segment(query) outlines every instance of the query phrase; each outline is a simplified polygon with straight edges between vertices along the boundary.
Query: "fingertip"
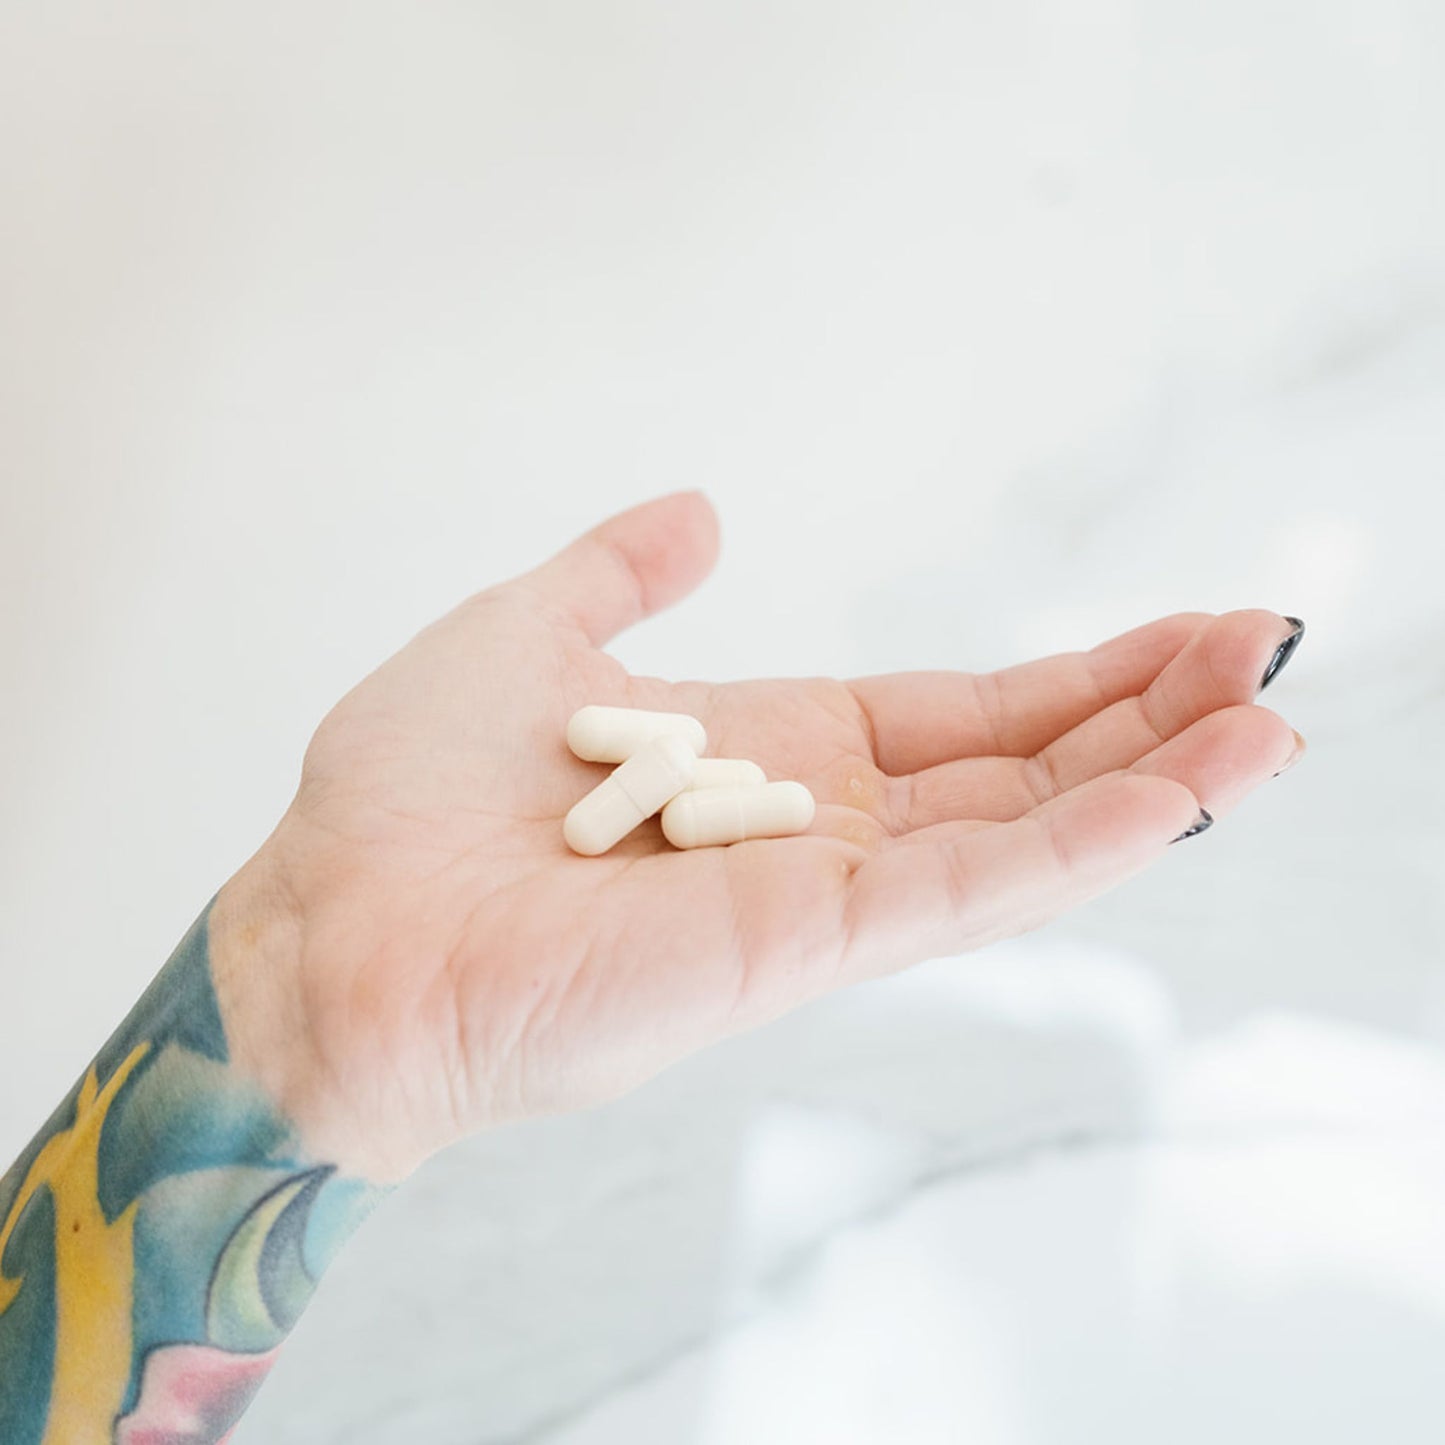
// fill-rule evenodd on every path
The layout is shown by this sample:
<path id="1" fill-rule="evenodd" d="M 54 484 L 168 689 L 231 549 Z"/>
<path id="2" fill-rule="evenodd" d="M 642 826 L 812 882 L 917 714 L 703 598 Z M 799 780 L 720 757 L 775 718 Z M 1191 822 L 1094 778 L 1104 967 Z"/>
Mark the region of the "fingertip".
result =
<path id="1" fill-rule="evenodd" d="M 671 494 L 681 511 L 683 520 L 681 525 L 688 535 L 693 559 L 699 569 L 695 580 L 699 581 L 713 570 L 720 552 L 721 535 L 719 514 L 709 495 L 699 487 Z"/>
<path id="2" fill-rule="evenodd" d="M 1139 865 L 1197 817 L 1201 805 L 1195 792 L 1183 782 L 1165 775 L 1127 769 L 1101 775 L 1041 805 L 1031 813 L 1045 823 L 1066 870 L 1084 878 L 1096 873 L 1107 875 Z"/>
<path id="3" fill-rule="evenodd" d="M 689 593 L 713 570 L 719 552 L 720 538 L 717 513 L 703 491 L 692 489 L 665 494 L 643 502 L 602 523 L 597 533 L 626 556 L 643 586 L 645 615 L 667 607 Z"/>

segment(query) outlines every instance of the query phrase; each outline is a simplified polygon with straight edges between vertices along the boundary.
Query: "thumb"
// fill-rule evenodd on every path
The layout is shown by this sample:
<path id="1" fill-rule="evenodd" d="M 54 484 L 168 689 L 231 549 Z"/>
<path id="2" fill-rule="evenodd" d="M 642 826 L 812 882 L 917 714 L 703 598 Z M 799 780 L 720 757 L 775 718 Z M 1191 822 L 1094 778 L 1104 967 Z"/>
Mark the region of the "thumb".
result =
<path id="1" fill-rule="evenodd" d="M 601 645 L 622 630 L 683 598 L 707 576 L 717 559 L 719 526 L 712 505 L 700 491 L 683 491 L 649 500 L 607 519 L 535 569 L 518 577 L 508 586 L 532 594 L 539 603 L 582 631 L 594 645 Z"/>

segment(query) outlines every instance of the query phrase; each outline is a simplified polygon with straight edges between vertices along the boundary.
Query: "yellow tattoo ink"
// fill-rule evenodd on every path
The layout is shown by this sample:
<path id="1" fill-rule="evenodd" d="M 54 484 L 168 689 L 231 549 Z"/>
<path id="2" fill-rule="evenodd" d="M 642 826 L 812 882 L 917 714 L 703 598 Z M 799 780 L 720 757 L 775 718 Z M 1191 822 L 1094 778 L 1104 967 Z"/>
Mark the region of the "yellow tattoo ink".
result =
<path id="1" fill-rule="evenodd" d="M 48 1187 L 54 1200 L 56 1228 L 56 1353 L 51 1395 L 52 1407 L 42 1445 L 110 1445 L 113 1422 L 122 1405 L 132 1370 L 131 1320 L 134 1282 L 133 1230 L 136 1207 L 133 1203 L 113 1222 L 106 1222 L 98 1199 L 98 1154 L 101 1131 L 112 1103 L 151 1045 L 139 1044 L 101 1088 L 93 1064 L 81 1086 L 73 1127 L 50 1138 L 36 1158 L 0 1232 L 0 1260 L 26 1204 L 41 1188 Z M 8 1280 L 0 1271 L 0 1316 L 4 1315 L 23 1288 L 24 1279 Z"/>

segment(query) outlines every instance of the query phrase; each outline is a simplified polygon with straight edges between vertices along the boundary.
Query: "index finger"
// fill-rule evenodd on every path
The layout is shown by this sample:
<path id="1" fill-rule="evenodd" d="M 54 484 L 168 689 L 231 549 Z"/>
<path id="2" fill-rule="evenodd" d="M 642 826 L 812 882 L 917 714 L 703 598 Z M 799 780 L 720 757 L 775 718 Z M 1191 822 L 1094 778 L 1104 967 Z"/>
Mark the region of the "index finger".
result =
<path id="1" fill-rule="evenodd" d="M 854 679 L 847 684 L 872 729 L 876 765 L 889 775 L 904 775 L 969 756 L 1030 756 L 1103 708 L 1141 692 L 1214 615 L 1208 612 L 1175 613 L 1135 628 L 1084 651 L 1060 653 L 988 673 L 933 671 L 899 673 Z"/>

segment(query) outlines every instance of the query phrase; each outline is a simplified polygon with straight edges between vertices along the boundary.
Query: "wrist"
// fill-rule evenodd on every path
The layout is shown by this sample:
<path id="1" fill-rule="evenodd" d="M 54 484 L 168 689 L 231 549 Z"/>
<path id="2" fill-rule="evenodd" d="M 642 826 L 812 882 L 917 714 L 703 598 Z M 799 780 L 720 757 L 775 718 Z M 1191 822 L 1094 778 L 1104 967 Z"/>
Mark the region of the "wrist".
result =
<path id="1" fill-rule="evenodd" d="M 0 1438 L 36 1438 L 36 1423 L 47 1424 L 45 1439 L 179 1439 L 181 1425 L 204 1419 L 210 1440 L 228 1433 L 336 1252 L 379 1200 L 381 1191 L 313 1148 L 272 1094 L 234 1063 L 214 979 L 209 931 L 214 899 L 0 1186 L 0 1379 L 25 1381 L 23 1399 L 0 1388 Z M 267 927 L 254 935 L 260 958 L 283 936 Z M 221 908 L 222 932 L 249 916 Z"/>
<path id="2" fill-rule="evenodd" d="M 369 1011 L 361 978 L 368 946 L 363 912 L 330 902 L 336 890 L 321 887 L 288 818 L 220 890 L 210 910 L 209 937 L 213 979 L 233 1070 L 262 1090 L 291 1125 L 306 1156 L 328 1161 L 343 1172 L 384 1188 L 396 1185 L 446 1141 L 423 1129 L 383 1128 L 376 1096 L 384 1070 L 380 1060 L 367 1056 L 366 1029 L 356 1026 Z"/>

